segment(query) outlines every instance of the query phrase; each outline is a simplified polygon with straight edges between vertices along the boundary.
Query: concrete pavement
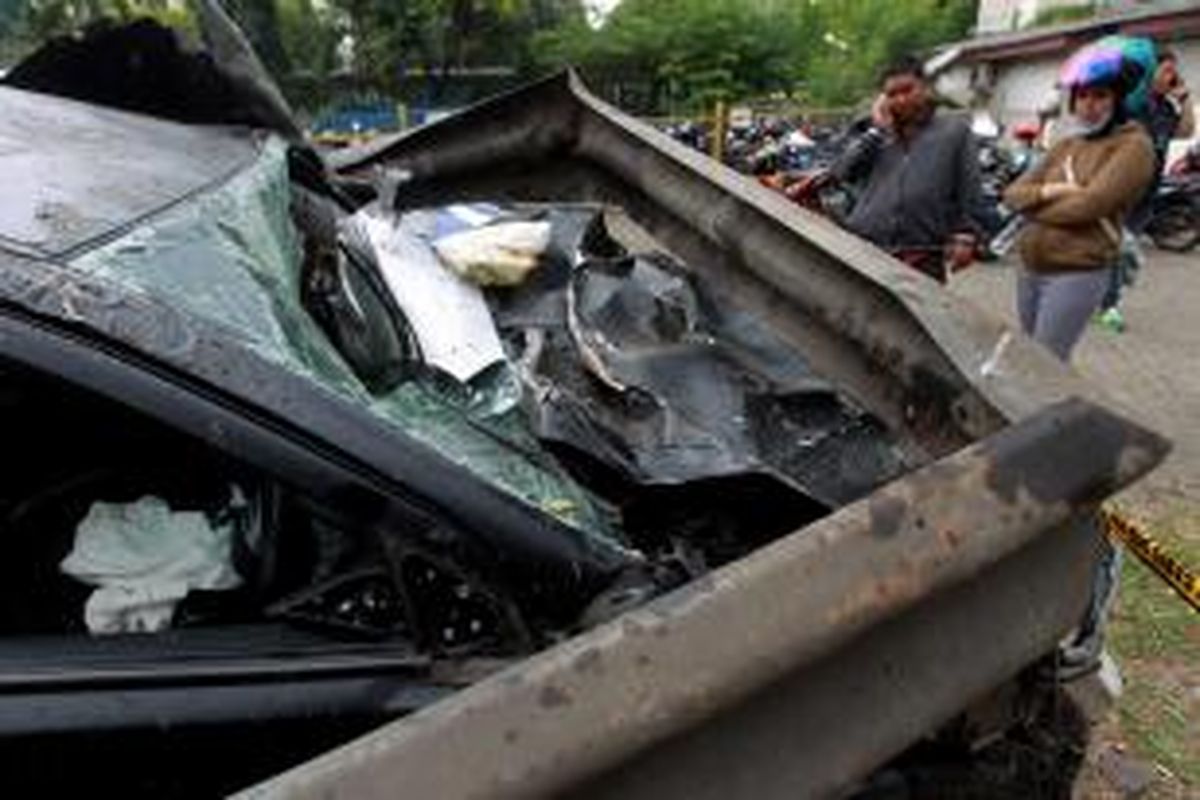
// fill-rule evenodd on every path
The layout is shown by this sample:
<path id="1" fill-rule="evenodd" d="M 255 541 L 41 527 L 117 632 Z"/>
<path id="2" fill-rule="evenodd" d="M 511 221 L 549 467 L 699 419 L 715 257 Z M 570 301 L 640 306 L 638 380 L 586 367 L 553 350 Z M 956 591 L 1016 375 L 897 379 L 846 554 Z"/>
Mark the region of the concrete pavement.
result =
<path id="1" fill-rule="evenodd" d="M 1100 386 L 1147 425 L 1172 439 L 1175 448 L 1165 464 L 1132 490 L 1133 494 L 1162 493 L 1200 502 L 1200 249 L 1184 256 L 1146 248 L 1147 261 L 1135 286 L 1126 293 L 1123 308 L 1129 328 L 1121 334 L 1091 325 L 1074 353 L 1075 369 Z M 1014 296 L 1015 266 L 1014 261 L 979 264 L 952 278 L 951 289 L 1017 325 Z"/>

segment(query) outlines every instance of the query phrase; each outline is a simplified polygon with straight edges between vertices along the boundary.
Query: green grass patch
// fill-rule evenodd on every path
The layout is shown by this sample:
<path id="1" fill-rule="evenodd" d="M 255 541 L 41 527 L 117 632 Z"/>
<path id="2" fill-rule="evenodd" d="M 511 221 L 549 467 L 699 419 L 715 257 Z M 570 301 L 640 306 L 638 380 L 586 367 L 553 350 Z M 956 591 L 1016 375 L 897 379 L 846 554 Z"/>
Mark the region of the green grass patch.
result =
<path id="1" fill-rule="evenodd" d="M 1137 678 L 1126 671 L 1127 689 L 1120 702 L 1119 713 L 1122 733 L 1140 755 L 1166 767 L 1187 787 L 1200 787 L 1200 744 L 1196 740 L 1196 729 L 1194 721 L 1195 702 L 1189 714 L 1187 693 L 1181 686 L 1168 687 L 1156 681 Z"/>
<path id="2" fill-rule="evenodd" d="M 1184 602 L 1146 566 L 1127 553 L 1122 579 L 1119 603 L 1110 628 L 1111 643 L 1121 665 L 1127 687 L 1118 707 L 1122 732 L 1132 748 L 1167 768 L 1190 788 L 1200 788 L 1200 699 L 1193 694 L 1200 685 L 1200 615 Z M 1174 508 L 1149 520 L 1147 531 L 1169 551 L 1192 569 L 1200 569 L 1200 507 L 1190 505 L 1185 508 Z"/>

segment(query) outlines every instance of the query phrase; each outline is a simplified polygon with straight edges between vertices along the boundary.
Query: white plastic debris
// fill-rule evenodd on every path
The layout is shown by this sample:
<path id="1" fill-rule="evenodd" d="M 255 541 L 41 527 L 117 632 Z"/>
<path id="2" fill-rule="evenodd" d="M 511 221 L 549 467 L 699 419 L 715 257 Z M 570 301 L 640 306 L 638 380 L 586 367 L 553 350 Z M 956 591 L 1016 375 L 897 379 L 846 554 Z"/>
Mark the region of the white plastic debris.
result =
<path id="1" fill-rule="evenodd" d="M 1000 361 L 1008 346 L 1012 339 L 1012 332 L 1007 330 L 1000 337 L 988 358 L 984 361 L 979 370 L 980 376 L 986 378 L 998 373 Z"/>
<path id="2" fill-rule="evenodd" d="M 434 247 L 443 264 L 456 274 L 480 286 L 508 287 L 522 284 L 537 267 L 550 242 L 551 224 L 544 221 L 512 221 L 473 228 L 449 235 L 436 241 Z"/>
<path id="3" fill-rule="evenodd" d="M 160 631 L 170 626 L 176 604 L 193 589 L 220 590 L 236 588 L 242 581 L 232 565 L 233 525 L 213 527 L 204 513 L 196 511 L 173 511 L 162 498 L 146 496 L 131 504 L 95 502 L 77 529 L 73 549 L 60 566 L 61 572 L 98 588 L 89 596 L 85 608 L 85 622 L 90 633 L 99 634 Z"/>
<path id="4" fill-rule="evenodd" d="M 404 218 L 387 217 L 361 210 L 354 218 L 369 238 L 389 289 L 413 330 L 426 362 L 443 370 L 464 384 L 491 365 L 505 360 L 504 351 L 490 312 L 479 287 L 443 268 L 428 241 Z"/>
<path id="5" fill-rule="evenodd" d="M 479 227 L 493 222 L 501 213 L 500 208 L 491 204 L 480 203 L 476 204 L 453 204 L 437 210 L 435 214 L 435 240 L 462 230 Z"/>

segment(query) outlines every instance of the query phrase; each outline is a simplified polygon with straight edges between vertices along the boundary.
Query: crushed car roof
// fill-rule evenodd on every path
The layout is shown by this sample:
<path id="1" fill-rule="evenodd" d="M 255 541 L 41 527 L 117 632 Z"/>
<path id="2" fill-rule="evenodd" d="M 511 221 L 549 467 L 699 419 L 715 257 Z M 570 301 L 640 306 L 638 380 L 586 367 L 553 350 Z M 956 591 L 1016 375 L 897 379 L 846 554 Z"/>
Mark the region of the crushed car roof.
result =
<path id="1" fill-rule="evenodd" d="M 5 176 L 4 195 L 23 198 L 21 202 L 0 202 L 0 247 L 26 255 L 55 258 L 76 251 L 237 172 L 255 158 L 262 136 L 249 130 L 184 125 L 7 87 L 0 87 L 0 168 Z"/>

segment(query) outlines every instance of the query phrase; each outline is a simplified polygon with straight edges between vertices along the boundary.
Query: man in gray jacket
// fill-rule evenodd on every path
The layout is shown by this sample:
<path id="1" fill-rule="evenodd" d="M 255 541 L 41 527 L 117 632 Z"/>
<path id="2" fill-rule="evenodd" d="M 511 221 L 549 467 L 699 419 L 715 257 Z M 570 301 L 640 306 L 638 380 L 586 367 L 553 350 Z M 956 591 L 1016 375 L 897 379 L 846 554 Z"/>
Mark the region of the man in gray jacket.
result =
<path id="1" fill-rule="evenodd" d="M 863 185 L 856 204 L 845 223 L 848 228 L 926 274 L 944 283 L 948 264 L 957 270 L 971 262 L 981 205 L 977 147 L 965 118 L 937 114 L 931 90 L 919 60 L 907 56 L 889 67 L 882 76 L 882 92 L 872 108 L 872 125 L 853 141 L 829 173 L 841 182 Z"/>

